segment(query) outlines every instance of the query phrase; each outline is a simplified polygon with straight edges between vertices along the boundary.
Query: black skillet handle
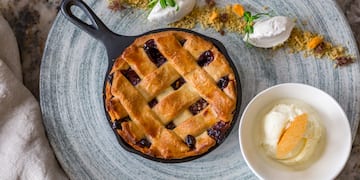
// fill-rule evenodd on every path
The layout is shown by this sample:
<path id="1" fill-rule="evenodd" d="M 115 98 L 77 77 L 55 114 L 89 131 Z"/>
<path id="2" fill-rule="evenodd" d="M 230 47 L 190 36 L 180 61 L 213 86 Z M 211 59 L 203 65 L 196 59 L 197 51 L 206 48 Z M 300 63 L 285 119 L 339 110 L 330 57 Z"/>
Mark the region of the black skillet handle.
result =
<path id="1" fill-rule="evenodd" d="M 109 42 L 109 38 L 111 38 L 115 36 L 119 36 L 114 33 L 106 27 L 106 26 L 89 7 L 89 6 L 85 4 L 82 0 L 63 0 L 62 4 L 61 5 L 61 11 L 64 16 L 70 21 L 77 26 L 89 34 L 96 39 L 97 39 L 103 42 L 106 47 L 108 42 Z M 71 7 L 75 6 L 81 9 L 90 20 L 92 24 L 88 24 L 74 15 L 71 8 Z"/>

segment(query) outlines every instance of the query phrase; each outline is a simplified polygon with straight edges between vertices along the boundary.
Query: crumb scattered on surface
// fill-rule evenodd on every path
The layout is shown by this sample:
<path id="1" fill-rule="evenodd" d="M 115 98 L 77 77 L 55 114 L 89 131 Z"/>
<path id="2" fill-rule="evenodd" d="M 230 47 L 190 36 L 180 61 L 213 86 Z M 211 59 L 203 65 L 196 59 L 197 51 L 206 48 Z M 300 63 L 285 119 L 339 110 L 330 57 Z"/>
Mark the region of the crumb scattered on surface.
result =
<path id="1" fill-rule="evenodd" d="M 109 9 L 113 11 L 116 11 L 125 9 L 125 6 L 119 1 L 121 0 L 111 0 L 110 2 L 109 0 L 108 7 Z"/>
<path id="2" fill-rule="evenodd" d="M 345 64 L 343 60 L 342 62 L 337 64 L 341 65 L 346 65 L 352 62 L 353 61 L 348 60 L 350 58 L 350 55 L 346 54 L 346 49 L 342 46 L 336 46 L 329 42 L 325 40 L 320 43 L 315 47 L 312 49 L 308 49 L 308 43 L 316 37 L 319 37 L 320 35 L 308 31 L 304 31 L 298 28 L 294 28 L 294 29 L 291 34 L 289 39 L 285 42 L 284 46 L 290 49 L 289 53 L 295 53 L 303 51 L 305 56 L 313 56 L 317 58 L 321 58 L 325 57 L 332 60 L 341 59 L 345 59 L 347 60 Z"/>
<path id="3" fill-rule="evenodd" d="M 223 32 L 225 29 L 229 32 L 233 32 L 244 33 L 244 27 L 246 24 L 244 20 L 237 15 L 232 11 L 232 7 L 233 6 L 229 5 L 225 7 L 213 7 L 207 6 L 201 7 L 197 7 L 188 15 L 178 22 L 172 23 L 169 25 L 178 28 L 185 28 L 190 29 L 194 28 L 196 24 L 200 24 L 202 28 L 206 29 L 208 28 L 212 28 L 219 32 Z M 214 18 L 214 14 L 217 14 L 217 17 Z"/>
<path id="4" fill-rule="evenodd" d="M 191 13 L 179 21 L 169 24 L 169 26 L 178 28 L 193 29 L 198 24 L 204 29 L 213 28 L 222 35 L 225 35 L 225 32 L 235 32 L 244 35 L 244 30 L 246 23 L 233 8 L 239 4 L 228 5 L 224 7 L 220 7 L 216 6 L 216 2 L 213 0 L 206 0 L 206 5 L 201 7 L 195 7 Z M 271 48 L 275 50 L 282 48 L 287 48 L 289 53 L 296 53 L 303 52 L 304 57 L 312 56 L 316 58 L 327 58 L 333 61 L 336 66 L 340 66 L 349 64 L 353 62 L 354 58 L 347 54 L 346 49 L 342 46 L 336 46 L 326 40 L 319 34 L 304 30 L 297 27 L 292 30 L 292 32 L 289 39 L 283 44 Z M 146 8 L 149 0 L 108 0 L 110 3 L 119 2 L 123 5 L 129 6 L 135 8 Z M 309 23 L 303 19 L 300 23 L 305 26 Z M 268 10 L 269 6 L 264 6 L 262 10 Z M 296 22 L 297 18 L 294 18 L 294 22 Z M 246 11 L 245 7 L 243 11 Z"/>
<path id="5" fill-rule="evenodd" d="M 128 6 L 130 7 L 137 8 L 146 8 L 149 2 L 149 0 L 107 0 L 108 2 L 108 7 L 112 10 L 121 10 Z"/>

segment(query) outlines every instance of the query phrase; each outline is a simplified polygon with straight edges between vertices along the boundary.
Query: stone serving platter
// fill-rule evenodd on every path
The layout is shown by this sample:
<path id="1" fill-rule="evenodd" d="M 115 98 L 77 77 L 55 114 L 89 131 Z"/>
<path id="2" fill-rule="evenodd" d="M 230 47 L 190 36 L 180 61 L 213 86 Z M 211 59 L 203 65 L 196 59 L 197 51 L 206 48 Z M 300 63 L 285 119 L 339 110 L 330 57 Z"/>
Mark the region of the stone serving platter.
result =
<path id="1" fill-rule="evenodd" d="M 103 107 L 102 95 L 103 83 L 108 64 L 105 48 L 101 43 L 73 25 L 60 14 L 58 14 L 47 41 L 42 61 L 40 79 L 40 100 L 45 128 L 50 142 L 61 165 L 71 179 L 220 179 L 256 179 L 254 175 L 247 166 L 241 154 L 238 142 L 237 124 L 229 136 L 217 149 L 198 159 L 184 163 L 168 164 L 152 161 L 124 150 L 118 143 L 115 135 L 108 124 Z M 229 33 L 223 36 L 211 29 L 204 30 L 197 26 L 195 31 L 219 40 L 223 43 L 239 71 L 242 88 L 242 110 L 253 97 L 259 92 L 274 85 L 288 82 L 309 84 L 325 91 L 337 100 L 348 116 L 353 139 L 355 136 L 360 116 L 360 67 L 359 59 L 349 66 L 338 68 L 333 68 L 333 62 L 326 59 L 305 58 L 301 53 L 289 54 L 285 48 L 275 51 L 246 46 L 239 34 Z M 333 43 L 345 45 L 349 52 L 359 58 L 357 46 L 348 24 L 336 2 L 331 0 L 320 0 L 316 1 L 306 0 L 273 0 L 269 1 L 253 0 L 231 0 L 226 3 L 241 3 L 249 10 L 253 12 L 263 12 L 263 6 L 269 6 L 268 10 L 280 15 L 284 15 L 298 19 L 296 26 L 322 34 Z M 164 25 L 150 24 L 146 19 L 148 12 L 128 9 L 120 12 L 111 12 L 107 7 L 106 1 L 87 0 L 86 2 L 112 31 L 124 35 L 138 35 L 154 29 L 168 27 Z M 302 19 L 308 22 L 306 26 L 301 24 Z M 219 5 L 225 5 L 224 1 L 219 1 Z M 335 129 L 327 132 L 337 133 Z"/>

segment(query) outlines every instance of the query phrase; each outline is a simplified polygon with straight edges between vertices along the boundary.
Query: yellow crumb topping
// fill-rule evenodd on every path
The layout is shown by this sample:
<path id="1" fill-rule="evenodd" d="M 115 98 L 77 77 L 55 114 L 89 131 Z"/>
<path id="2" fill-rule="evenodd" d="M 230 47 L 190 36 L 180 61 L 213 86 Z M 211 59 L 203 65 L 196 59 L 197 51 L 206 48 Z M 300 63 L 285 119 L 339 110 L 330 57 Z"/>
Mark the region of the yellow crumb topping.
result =
<path id="1" fill-rule="evenodd" d="M 318 35 L 318 34 L 307 31 L 304 31 L 298 28 L 294 28 L 290 36 L 290 37 L 284 45 L 286 47 L 290 49 L 289 53 L 296 53 L 301 51 L 305 51 L 305 56 L 309 56 L 312 55 L 317 58 L 327 57 L 328 58 L 332 60 L 336 60 L 336 58 L 341 57 L 346 57 L 350 55 L 347 55 L 344 47 L 340 46 L 335 46 L 331 43 L 327 41 L 324 40 L 322 36 Z"/>
<path id="2" fill-rule="evenodd" d="M 185 28 L 190 29 L 194 28 L 196 24 L 200 24 L 202 28 L 206 29 L 208 28 L 212 28 L 218 31 L 225 30 L 232 32 L 236 32 L 243 33 L 244 27 L 246 24 L 244 20 L 234 13 L 232 9 L 233 9 L 231 5 L 224 7 L 211 7 L 207 6 L 201 7 L 196 7 L 190 14 L 186 16 L 181 20 L 177 22 L 169 24 L 170 26 L 180 28 Z"/>
<path id="3" fill-rule="evenodd" d="M 134 8 L 146 8 L 149 2 L 149 0 L 107 0 L 109 5 L 109 7 L 114 6 L 128 5 Z"/>

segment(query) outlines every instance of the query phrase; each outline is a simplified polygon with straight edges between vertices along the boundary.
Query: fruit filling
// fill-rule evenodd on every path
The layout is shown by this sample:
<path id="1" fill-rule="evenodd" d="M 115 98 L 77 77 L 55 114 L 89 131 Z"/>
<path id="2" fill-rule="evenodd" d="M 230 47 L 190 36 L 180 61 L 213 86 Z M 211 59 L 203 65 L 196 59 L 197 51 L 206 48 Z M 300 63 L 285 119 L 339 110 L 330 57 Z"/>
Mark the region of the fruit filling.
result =
<path id="1" fill-rule="evenodd" d="M 166 59 L 160 52 L 157 48 L 156 44 L 154 40 L 155 39 L 150 39 L 145 43 L 143 48 L 150 59 L 157 67 L 159 67 L 167 61 Z"/>

